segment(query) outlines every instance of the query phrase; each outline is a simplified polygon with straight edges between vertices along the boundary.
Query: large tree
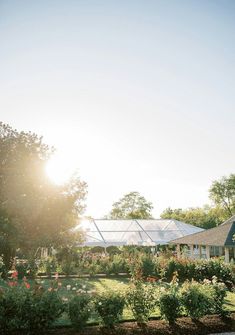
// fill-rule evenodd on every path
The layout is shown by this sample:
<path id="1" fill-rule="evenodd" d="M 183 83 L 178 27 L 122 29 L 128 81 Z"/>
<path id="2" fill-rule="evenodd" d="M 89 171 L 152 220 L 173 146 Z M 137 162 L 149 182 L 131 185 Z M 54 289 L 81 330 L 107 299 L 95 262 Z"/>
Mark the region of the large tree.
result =
<path id="1" fill-rule="evenodd" d="M 213 208 L 207 205 L 203 206 L 205 207 L 200 208 L 198 207 L 194 208 L 180 209 L 182 208 L 174 209 L 168 208 L 164 210 L 160 216 L 164 219 L 174 219 L 206 229 L 214 227 L 220 224 L 225 220 L 226 216 L 224 210 L 218 207 Z"/>
<path id="2" fill-rule="evenodd" d="M 152 218 L 152 216 L 151 212 L 153 208 L 153 207 L 152 203 L 146 200 L 145 197 L 141 196 L 138 192 L 130 192 L 122 197 L 121 199 L 113 204 L 112 209 L 110 213 L 107 217 L 111 219 L 148 219 Z"/>
<path id="3" fill-rule="evenodd" d="M 53 149 L 44 144 L 42 138 L 30 132 L 19 132 L 13 129 L 8 125 L 0 123 L 0 213 L 4 213 L 1 223 L 5 217 L 4 233 L 0 225 L 0 234 L 2 239 L 12 241 L 11 234 L 6 234 L 6 231 L 13 229 L 15 238 L 14 245 L 26 251 L 33 251 L 41 246 L 60 245 L 64 243 L 68 243 L 74 235 L 70 233 L 72 228 L 77 224 L 78 217 L 82 213 L 87 190 L 86 183 L 82 182 L 78 177 L 74 177 L 66 184 L 59 186 L 52 183 L 47 176 L 45 172 L 45 166 L 48 160 L 53 153 Z"/>
<path id="4" fill-rule="evenodd" d="M 225 211 L 227 215 L 227 217 L 229 217 L 235 214 L 235 174 L 229 174 L 231 175 L 227 177 L 223 176 L 220 180 L 213 181 L 212 185 L 209 191 L 210 198 L 211 198 L 215 205 L 224 208 Z"/>

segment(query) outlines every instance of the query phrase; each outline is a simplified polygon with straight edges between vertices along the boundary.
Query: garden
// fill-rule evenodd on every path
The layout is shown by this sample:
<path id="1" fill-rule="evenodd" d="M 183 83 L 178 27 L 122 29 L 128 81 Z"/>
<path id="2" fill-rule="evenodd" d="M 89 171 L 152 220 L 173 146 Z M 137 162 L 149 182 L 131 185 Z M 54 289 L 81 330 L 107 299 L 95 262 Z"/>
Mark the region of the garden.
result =
<path id="1" fill-rule="evenodd" d="M 94 334 L 99 332 L 114 333 L 133 333 L 176 334 L 205 334 L 221 330 L 231 330 L 234 326 L 233 321 L 235 309 L 235 297 L 234 288 L 235 278 L 233 265 L 227 265 L 220 259 L 213 259 L 209 261 L 196 261 L 185 259 L 176 259 L 169 250 L 162 252 L 160 256 L 154 254 L 147 248 L 124 247 L 124 248 L 111 248 L 107 254 L 96 249 L 91 250 L 83 249 L 63 250 L 54 256 L 44 260 L 17 260 L 12 271 L 7 272 L 2 261 L 0 265 L 0 270 L 2 277 L 0 284 L 0 329 L 2 333 L 30 334 L 54 332 L 60 334 L 76 334 L 83 333 Z"/>

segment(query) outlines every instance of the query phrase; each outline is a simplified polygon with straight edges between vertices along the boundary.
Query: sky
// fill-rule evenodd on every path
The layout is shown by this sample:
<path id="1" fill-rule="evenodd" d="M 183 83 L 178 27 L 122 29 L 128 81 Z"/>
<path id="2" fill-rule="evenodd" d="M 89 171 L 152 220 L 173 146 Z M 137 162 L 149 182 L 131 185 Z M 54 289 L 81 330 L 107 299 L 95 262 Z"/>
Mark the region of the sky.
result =
<path id="1" fill-rule="evenodd" d="M 235 2 L 231 0 L 118 0 L 53 0 L 14 0 L 8 1 L 0 0 L 0 120 L 19 130 L 32 131 L 43 136 L 45 142 L 57 149 L 50 173 L 69 174 L 77 168 L 81 179 L 88 183 L 87 209 L 85 214 L 100 219 L 111 210 L 112 204 L 128 192 L 137 191 L 154 205 L 153 215 L 157 218 L 166 207 L 183 208 L 201 206 L 208 202 L 208 190 L 213 180 L 234 172 L 235 162 Z"/>

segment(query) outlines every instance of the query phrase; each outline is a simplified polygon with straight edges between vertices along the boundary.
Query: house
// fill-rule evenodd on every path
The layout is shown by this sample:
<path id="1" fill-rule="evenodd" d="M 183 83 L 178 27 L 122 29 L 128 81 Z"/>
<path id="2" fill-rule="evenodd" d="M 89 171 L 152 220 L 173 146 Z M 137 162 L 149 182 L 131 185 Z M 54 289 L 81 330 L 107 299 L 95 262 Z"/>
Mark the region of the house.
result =
<path id="1" fill-rule="evenodd" d="M 232 259 L 235 260 L 235 243 L 234 239 L 235 233 L 235 215 L 220 225 L 214 228 L 195 233 L 190 235 L 175 239 L 170 241 L 170 244 L 175 244 L 177 247 L 177 257 L 182 257 L 183 251 L 185 247 L 189 249 L 189 258 L 204 258 L 208 259 L 212 257 L 223 256 L 225 257 L 225 262 L 229 263 Z"/>

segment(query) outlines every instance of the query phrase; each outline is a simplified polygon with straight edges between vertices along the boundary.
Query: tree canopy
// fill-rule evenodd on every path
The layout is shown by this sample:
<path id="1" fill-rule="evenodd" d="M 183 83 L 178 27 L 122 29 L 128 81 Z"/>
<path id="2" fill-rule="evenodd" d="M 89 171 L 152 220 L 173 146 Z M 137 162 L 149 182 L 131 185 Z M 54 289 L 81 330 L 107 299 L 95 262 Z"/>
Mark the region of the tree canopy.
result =
<path id="1" fill-rule="evenodd" d="M 212 185 L 209 190 L 209 194 L 211 199 L 216 206 L 218 206 L 222 207 L 227 214 L 228 217 L 234 215 L 235 213 L 235 174 L 231 174 L 227 177 L 223 177 L 219 180 L 213 181 Z"/>
<path id="2" fill-rule="evenodd" d="M 148 219 L 152 218 L 152 214 L 151 214 L 153 207 L 152 203 L 146 200 L 145 197 L 141 196 L 139 192 L 131 192 L 129 193 L 124 195 L 120 200 L 116 202 L 112 205 L 112 209 L 109 215 L 108 214 L 108 218 L 113 219 Z"/>
<path id="3" fill-rule="evenodd" d="M 220 208 L 211 208 L 210 206 L 206 205 L 204 207 L 200 208 L 198 207 L 194 208 L 180 209 L 182 208 L 174 209 L 168 208 L 164 210 L 162 214 L 160 216 L 164 219 L 174 219 L 180 221 L 200 227 L 206 229 L 212 228 L 222 223 L 225 219 L 225 215 L 224 211 Z"/>
<path id="4" fill-rule="evenodd" d="M 230 217 L 235 214 L 235 174 L 231 174 L 231 175 L 227 177 L 223 177 L 219 180 L 213 181 L 213 182 L 209 190 L 209 196 L 213 203 L 213 206 L 206 205 L 201 208 L 200 207 L 183 209 L 173 209 L 169 208 L 165 209 L 161 215 L 161 218 L 168 219 L 174 219 L 186 222 L 187 223 L 198 226 L 205 229 L 214 227 L 220 224 Z"/>
<path id="5" fill-rule="evenodd" d="M 0 213 L 2 213 L 0 221 L 0 237 L 6 241 L 10 235 L 5 231 L 14 229 L 15 243 L 15 247 L 19 247 L 25 250 L 33 250 L 41 246 L 60 245 L 68 242 L 72 235 L 70 231 L 77 223 L 78 217 L 84 210 L 87 187 L 85 182 L 81 181 L 78 176 L 74 176 L 67 184 L 62 185 L 55 185 L 50 181 L 45 172 L 45 165 L 50 157 L 53 153 L 54 149 L 44 144 L 42 138 L 30 132 L 19 132 L 8 125 L 0 123 Z"/>

